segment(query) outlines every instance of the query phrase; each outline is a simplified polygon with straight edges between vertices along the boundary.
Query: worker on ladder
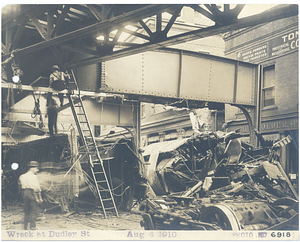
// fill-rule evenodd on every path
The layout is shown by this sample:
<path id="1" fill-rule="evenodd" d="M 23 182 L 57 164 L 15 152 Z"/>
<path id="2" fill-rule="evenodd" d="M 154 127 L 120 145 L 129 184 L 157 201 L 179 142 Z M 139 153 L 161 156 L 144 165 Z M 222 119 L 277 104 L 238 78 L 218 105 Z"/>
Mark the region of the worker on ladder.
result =
<path id="1" fill-rule="evenodd" d="M 49 79 L 49 87 L 50 87 L 57 91 L 61 91 L 67 88 L 68 86 L 69 75 L 68 74 L 61 71 L 60 72 L 60 68 L 56 65 L 55 64 L 52 68 L 51 73 Z M 59 93 L 58 95 L 60 102 L 60 106 L 63 106 L 64 93 Z M 47 105 L 52 96 L 52 92 L 49 92 L 48 94 L 47 101 Z"/>

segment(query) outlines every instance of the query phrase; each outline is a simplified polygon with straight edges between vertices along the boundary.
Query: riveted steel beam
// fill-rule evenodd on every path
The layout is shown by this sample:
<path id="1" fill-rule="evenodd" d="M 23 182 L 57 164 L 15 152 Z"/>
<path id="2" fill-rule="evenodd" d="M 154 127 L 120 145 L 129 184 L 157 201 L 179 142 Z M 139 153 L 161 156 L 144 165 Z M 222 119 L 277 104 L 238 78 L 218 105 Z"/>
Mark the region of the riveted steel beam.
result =
<path id="1" fill-rule="evenodd" d="M 70 8 L 69 4 L 68 6 L 67 4 L 63 9 L 61 14 L 58 17 L 55 27 L 52 32 L 51 35 L 51 37 L 53 37 L 58 34 L 59 30 L 60 30 L 65 19 L 67 15 Z"/>
<path id="2" fill-rule="evenodd" d="M 144 18 L 150 17 L 158 13 L 163 12 L 169 8 L 173 5 L 165 4 L 152 4 L 154 5 L 149 5 L 132 11 L 124 14 L 105 21 L 93 24 L 87 27 L 82 28 L 53 38 L 47 41 L 41 42 L 18 50 L 18 52 L 23 53 L 23 54 L 28 53 L 46 48 L 56 44 L 60 44 L 64 42 L 91 34 L 96 31 L 97 31 L 113 27 L 114 26 L 122 24 L 123 25 L 127 23 L 134 22 Z"/>
<path id="3" fill-rule="evenodd" d="M 86 4 L 85 6 L 88 8 L 98 21 L 102 21 L 102 18 L 101 13 L 99 13 L 97 9 L 92 5 L 94 4 Z"/>
<path id="4" fill-rule="evenodd" d="M 98 56 L 100 53 L 98 51 L 82 47 L 74 45 L 67 44 L 63 44 L 60 46 L 64 49 L 70 50 L 71 51 L 85 54 L 94 55 Z"/>
<path id="5" fill-rule="evenodd" d="M 154 42 L 149 42 L 136 47 L 129 48 L 116 51 L 108 55 L 104 55 L 100 57 L 89 58 L 68 63 L 66 64 L 69 66 L 81 66 L 93 64 L 104 61 L 106 61 L 131 55 L 141 53 L 146 51 L 158 49 L 162 47 L 186 42 L 211 36 L 230 31 L 265 23 L 273 21 L 280 19 L 298 15 L 298 6 L 293 4 L 288 6 L 277 9 L 267 12 L 265 12 L 248 17 L 245 17 L 232 24 L 224 25 L 216 25 L 201 29 L 192 31 L 185 33 L 169 37 L 160 41 Z"/>

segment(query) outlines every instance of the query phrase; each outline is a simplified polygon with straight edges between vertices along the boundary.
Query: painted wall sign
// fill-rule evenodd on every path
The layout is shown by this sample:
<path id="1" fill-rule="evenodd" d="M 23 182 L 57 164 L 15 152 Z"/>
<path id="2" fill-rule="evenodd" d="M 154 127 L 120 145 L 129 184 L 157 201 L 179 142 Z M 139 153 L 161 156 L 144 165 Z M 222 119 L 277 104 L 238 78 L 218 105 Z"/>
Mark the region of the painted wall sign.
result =
<path id="1" fill-rule="evenodd" d="M 287 52 L 294 51 L 292 50 L 298 49 L 299 45 L 299 38 L 298 31 L 295 31 L 288 33 L 270 40 L 269 43 L 269 49 L 270 57 L 277 56 L 279 56 L 286 53 Z"/>
<path id="2" fill-rule="evenodd" d="M 265 44 L 260 45 L 242 52 L 237 52 L 236 56 L 238 60 L 244 61 L 247 62 L 254 62 L 268 57 L 268 43 L 263 43 Z"/>
<path id="3" fill-rule="evenodd" d="M 277 37 L 273 38 L 268 41 L 245 50 L 236 53 L 236 58 L 239 60 L 247 62 L 254 62 L 256 63 L 261 61 L 265 59 L 280 56 L 289 53 L 293 51 L 298 50 L 299 44 L 299 36 L 298 31 L 291 31 L 289 32 L 281 35 Z"/>
<path id="4" fill-rule="evenodd" d="M 263 133 L 275 132 L 282 131 L 298 129 L 298 118 L 289 118 L 291 119 L 280 120 L 276 121 L 262 122 L 260 131 Z M 239 128 L 241 133 L 244 134 L 248 134 L 249 132 L 249 126 L 247 125 L 233 125 L 227 128 L 229 132 L 235 130 Z"/>

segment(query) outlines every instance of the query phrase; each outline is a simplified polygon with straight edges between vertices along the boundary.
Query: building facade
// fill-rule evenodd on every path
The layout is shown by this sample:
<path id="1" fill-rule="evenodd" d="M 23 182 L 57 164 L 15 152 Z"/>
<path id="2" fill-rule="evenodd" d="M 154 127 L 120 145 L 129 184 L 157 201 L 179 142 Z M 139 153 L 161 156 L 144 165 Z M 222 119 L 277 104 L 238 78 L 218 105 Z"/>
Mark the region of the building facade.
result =
<path id="1" fill-rule="evenodd" d="M 225 45 L 225 56 L 231 58 L 261 65 L 261 82 L 259 90 L 261 98 L 258 103 L 261 116 L 260 127 L 260 131 L 265 139 L 275 141 L 290 135 L 292 139 L 291 143 L 281 149 L 282 165 L 287 173 L 294 177 L 298 172 L 298 148 L 299 144 L 298 139 L 299 134 L 298 127 L 298 111 L 299 107 L 298 98 L 299 63 L 298 58 L 299 37 L 298 32 L 298 16 L 295 16 L 245 29 L 229 33 L 224 35 Z M 246 120 L 242 112 L 236 108 L 226 104 L 225 111 L 225 119 L 228 124 L 228 131 L 240 128 L 243 134 L 249 134 L 249 129 Z"/>

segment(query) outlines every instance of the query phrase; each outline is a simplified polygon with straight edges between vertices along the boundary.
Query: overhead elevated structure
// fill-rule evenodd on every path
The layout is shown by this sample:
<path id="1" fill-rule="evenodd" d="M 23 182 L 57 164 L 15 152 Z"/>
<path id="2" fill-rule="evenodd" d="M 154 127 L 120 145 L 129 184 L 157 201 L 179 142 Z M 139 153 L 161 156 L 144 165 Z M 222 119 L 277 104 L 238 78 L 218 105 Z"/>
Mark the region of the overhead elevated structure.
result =
<path id="1" fill-rule="evenodd" d="M 157 98 L 168 100 L 185 100 L 236 104 L 254 106 L 256 105 L 257 82 L 259 77 L 258 72 L 258 65 L 238 61 L 226 58 L 187 51 L 171 49 L 166 49 L 158 51 L 148 52 L 114 60 L 103 63 L 103 68 L 101 78 L 101 91 L 131 95 L 131 99 L 135 97 L 139 100 L 149 100 L 152 98 L 154 103 Z M 80 84 L 84 89 L 84 83 Z"/>
<path id="2" fill-rule="evenodd" d="M 275 9 L 248 17 L 239 17 L 243 12 L 244 5 L 225 5 L 205 4 L 201 5 L 191 4 L 91 4 L 74 4 L 66 5 L 60 4 L 46 5 L 23 4 L 19 5 L 7 5 L 2 10 L 2 62 L 13 49 L 23 72 L 22 84 L 30 84 L 40 76 L 48 76 L 52 65 L 59 64 L 61 68 L 96 64 L 101 62 L 145 52 L 156 49 L 240 29 L 287 17 L 298 15 L 298 5 L 280 5 Z M 190 8 L 200 14 L 209 24 L 201 26 L 195 25 L 185 32 L 174 34 L 172 28 L 175 22 L 179 19 L 183 8 Z M 149 19 L 154 20 L 154 25 L 150 25 Z M 81 59 L 77 53 L 84 54 Z M 135 37 L 134 42 L 131 37 Z"/>
<path id="3" fill-rule="evenodd" d="M 213 4 L 92 4 L 66 4 L 36 5 L 22 4 L 20 5 L 7 5 L 2 10 L 2 61 L 8 57 L 11 51 L 15 50 L 15 58 L 24 73 L 21 79 L 23 85 L 30 85 L 38 87 L 45 87 L 49 84 L 41 80 L 36 82 L 40 76 L 49 76 L 52 64 L 58 64 L 62 69 L 71 67 L 75 69 L 78 76 L 85 83 L 80 83 L 79 89 L 87 87 L 87 91 L 124 93 L 128 99 L 143 101 L 170 103 L 183 100 L 195 100 L 201 102 L 229 103 L 235 105 L 245 105 L 256 106 L 256 97 L 253 73 L 258 77 L 258 70 L 250 71 L 247 65 L 238 63 L 222 64 L 215 58 L 206 57 L 202 60 L 192 54 L 188 54 L 184 52 L 170 55 L 165 51 L 153 54 L 148 51 L 161 50 L 168 46 L 241 29 L 287 17 L 298 15 L 298 5 L 279 5 L 275 8 L 252 16 L 242 17 L 245 5 Z M 182 9 L 192 9 L 206 19 L 207 25 L 194 25 L 185 32 L 173 34 L 172 29 L 177 20 L 181 19 Z M 109 61 L 116 59 L 122 63 L 121 57 L 128 58 L 137 54 L 141 55 L 136 67 L 132 73 L 128 72 L 122 77 L 127 79 L 129 85 L 115 82 L 123 67 L 118 65 L 119 73 L 111 73 Z M 164 68 L 154 76 L 152 70 L 158 63 L 152 55 L 160 55 L 161 60 L 170 58 L 170 69 Z M 21 91 L 15 97 L 15 103 L 21 100 L 31 92 Z M 199 66 L 205 66 L 214 73 L 204 76 L 202 70 Z M 189 68 L 196 68 L 192 75 L 188 76 Z M 127 78 L 134 73 L 138 74 L 133 78 Z M 150 26 L 150 19 L 155 24 Z M 142 67 L 143 61 L 148 63 Z M 168 71 L 169 78 L 165 75 Z M 177 69 L 174 73 L 173 67 Z"/>

